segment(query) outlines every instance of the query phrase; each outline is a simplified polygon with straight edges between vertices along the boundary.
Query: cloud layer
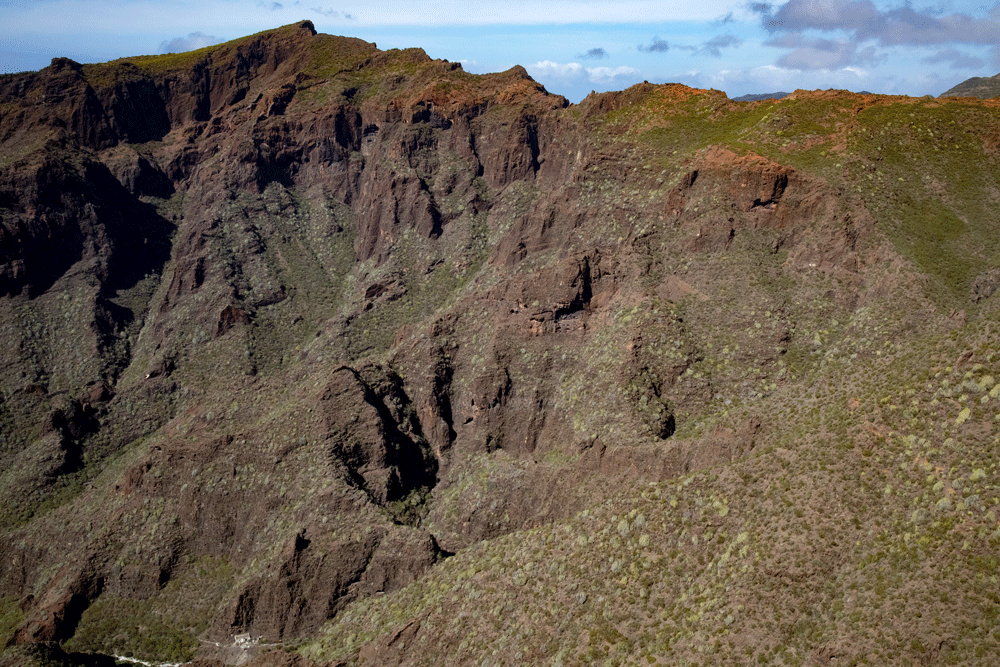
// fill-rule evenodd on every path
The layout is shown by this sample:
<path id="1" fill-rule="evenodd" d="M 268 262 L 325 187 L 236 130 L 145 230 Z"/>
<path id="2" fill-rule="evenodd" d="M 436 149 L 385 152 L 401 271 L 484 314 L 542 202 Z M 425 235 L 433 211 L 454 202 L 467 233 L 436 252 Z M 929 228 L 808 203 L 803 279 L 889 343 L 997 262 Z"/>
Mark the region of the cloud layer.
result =
<path id="1" fill-rule="evenodd" d="M 981 16 L 958 12 L 948 14 L 930 9 L 916 10 L 908 3 L 879 9 L 871 0 L 791 0 L 780 7 L 765 3 L 751 4 L 751 11 L 759 15 L 761 24 L 765 31 L 773 36 L 765 45 L 791 50 L 776 61 L 777 66 L 800 70 L 829 69 L 857 65 L 877 65 L 885 61 L 890 47 L 945 47 L 923 62 L 935 63 L 947 62 L 951 68 L 975 68 L 984 66 L 985 61 L 958 48 L 992 47 L 993 64 L 1000 64 L 1000 5 L 994 6 Z M 839 33 L 836 39 L 813 37 L 813 33 Z"/>
<path id="2" fill-rule="evenodd" d="M 541 61 L 525 67 L 531 76 L 537 80 L 543 79 L 548 80 L 558 79 L 566 83 L 587 83 L 605 85 L 620 79 L 639 74 L 639 70 L 627 66 L 609 67 L 585 67 L 578 63 L 573 62 L 563 64 L 550 61 Z"/>

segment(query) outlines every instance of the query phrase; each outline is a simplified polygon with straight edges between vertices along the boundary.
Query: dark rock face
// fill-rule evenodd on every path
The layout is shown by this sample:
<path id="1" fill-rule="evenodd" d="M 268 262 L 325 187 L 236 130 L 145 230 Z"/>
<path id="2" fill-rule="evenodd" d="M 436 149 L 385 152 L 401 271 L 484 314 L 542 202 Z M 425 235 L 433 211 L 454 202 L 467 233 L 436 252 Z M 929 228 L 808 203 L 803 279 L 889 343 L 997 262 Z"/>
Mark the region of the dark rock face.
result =
<path id="1" fill-rule="evenodd" d="M 376 530 L 355 538 L 315 545 L 301 533 L 290 540 L 282 552 L 276 568 L 248 584 L 232 606 L 225 613 L 220 629 L 223 634 L 238 631 L 280 639 L 298 637 L 317 630 L 321 624 L 359 595 L 392 592 L 412 582 L 440 559 L 441 553 L 433 539 L 421 530 L 396 527 L 388 530 Z"/>
<path id="2" fill-rule="evenodd" d="M 330 455 L 337 463 L 345 466 L 349 480 L 379 504 L 400 500 L 416 489 L 430 489 L 436 482 L 437 461 L 419 433 L 419 422 L 406 412 L 410 402 L 402 389 L 402 381 L 398 376 L 377 374 L 376 386 L 370 386 L 355 369 L 343 367 L 331 374 L 331 381 L 320 399 L 320 409 L 328 424 L 327 440 L 330 447 Z"/>
<path id="3" fill-rule="evenodd" d="M 404 588 L 452 553 L 503 534 L 565 518 L 626 486 L 730 462 L 752 450 L 765 427 L 753 414 L 726 426 L 709 420 L 733 389 L 748 401 L 783 378 L 786 354 L 811 355 L 796 318 L 818 327 L 801 302 L 830 304 L 823 317 L 853 312 L 909 283 L 870 269 L 894 257 L 865 207 L 823 179 L 767 157 L 711 144 L 668 159 L 635 141 L 622 117 L 661 95 L 705 99 L 705 114 L 722 114 L 728 101 L 711 92 L 648 85 L 590 98 L 577 108 L 547 93 L 520 68 L 478 78 L 415 50 L 383 52 L 363 41 L 319 35 L 307 22 L 191 54 L 85 66 L 61 58 L 39 73 L 0 78 L 0 359 L 0 459 L 4 475 L 0 595 L 23 601 L 14 643 L 65 641 L 95 652 L 121 628 L 100 616 L 102 601 L 126 602 L 151 617 L 187 619 L 176 635 L 226 641 L 239 632 L 286 642 L 307 636 L 357 599 Z M 175 591 L 215 590 L 189 619 Z M 990 271 L 971 287 L 974 300 L 988 299 L 998 282 Z M 374 644 L 363 654 L 376 661 L 388 647 Z M 746 293 L 763 301 L 749 315 Z M 691 270 L 691 256 L 712 269 Z"/>
<path id="4" fill-rule="evenodd" d="M 86 264 L 95 280 L 109 281 L 108 289 L 127 288 L 146 272 L 161 270 L 169 255 L 169 235 L 172 225 L 158 215 L 153 208 L 130 195 L 104 165 L 57 150 L 40 165 L 18 165 L 8 169 L 9 178 L 4 180 L 4 235 L 6 239 L 0 260 L 0 292 L 11 297 L 24 291 L 29 297 L 41 294 L 75 265 Z"/>

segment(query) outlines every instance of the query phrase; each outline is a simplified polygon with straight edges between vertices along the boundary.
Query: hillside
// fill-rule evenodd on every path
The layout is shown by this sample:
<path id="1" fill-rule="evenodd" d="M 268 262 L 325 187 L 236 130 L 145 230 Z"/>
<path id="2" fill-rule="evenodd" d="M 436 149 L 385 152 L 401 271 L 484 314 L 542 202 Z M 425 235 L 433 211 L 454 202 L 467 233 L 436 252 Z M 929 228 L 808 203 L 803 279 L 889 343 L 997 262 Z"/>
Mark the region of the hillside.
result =
<path id="1" fill-rule="evenodd" d="M 944 93 L 939 97 L 975 97 L 983 99 L 988 99 L 1000 97 L 1000 73 L 992 77 L 973 77 L 955 86 Z"/>
<path id="2" fill-rule="evenodd" d="M 480 76 L 414 49 L 383 51 L 361 40 L 319 34 L 308 21 L 189 53 L 82 65 L 60 58 L 42 72 L 0 76 L 0 633 L 7 644 L 0 665 L 111 664 L 113 653 L 158 661 L 258 665 L 993 664 L 997 655 L 1000 374 L 1000 245 L 995 214 L 1000 178 L 1000 102 L 797 90 L 781 100 L 734 102 L 720 92 L 646 83 L 571 105 L 533 81 L 522 68 Z"/>

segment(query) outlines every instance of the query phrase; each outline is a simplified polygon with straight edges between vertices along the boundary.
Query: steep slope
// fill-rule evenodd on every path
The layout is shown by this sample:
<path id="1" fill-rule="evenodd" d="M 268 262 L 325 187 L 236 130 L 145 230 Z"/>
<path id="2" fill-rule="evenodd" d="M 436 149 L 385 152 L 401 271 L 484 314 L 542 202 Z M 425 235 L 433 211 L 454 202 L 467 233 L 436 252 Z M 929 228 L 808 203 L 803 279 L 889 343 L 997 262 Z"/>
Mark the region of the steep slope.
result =
<path id="1" fill-rule="evenodd" d="M 994 304 L 1000 256 L 995 228 L 1000 132 L 995 103 L 798 91 L 783 99 L 737 103 L 714 91 L 645 84 L 568 106 L 520 69 L 477 77 L 416 50 L 384 51 L 359 40 L 317 34 L 308 22 L 190 53 L 83 66 L 60 59 L 41 72 L 0 78 L 0 287 L 2 315 L 2 615 L 10 665 L 37 650 L 235 660 L 260 649 L 223 648 L 240 632 L 295 648 L 318 664 L 614 663 L 806 664 L 831 660 L 988 662 L 995 651 L 996 482 Z M 260 664 L 294 659 L 272 652 Z M 920 599 L 919 617 L 902 600 Z"/>

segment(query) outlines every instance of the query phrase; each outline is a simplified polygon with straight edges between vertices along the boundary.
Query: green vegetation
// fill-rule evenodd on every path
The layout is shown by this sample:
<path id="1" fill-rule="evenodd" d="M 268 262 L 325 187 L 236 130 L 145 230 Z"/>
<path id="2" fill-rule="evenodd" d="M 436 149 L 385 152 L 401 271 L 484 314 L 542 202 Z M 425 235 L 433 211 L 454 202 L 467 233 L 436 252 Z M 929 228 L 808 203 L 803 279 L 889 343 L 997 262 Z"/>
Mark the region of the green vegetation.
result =
<path id="1" fill-rule="evenodd" d="M 233 579 L 233 572 L 226 560 L 204 557 L 181 564 L 177 578 L 171 580 L 163 589 L 146 599 L 130 599 L 103 595 L 86 610 L 74 636 L 66 645 L 67 650 L 122 655 L 150 660 L 191 660 L 198 647 L 198 636 L 206 630 Z"/>
<path id="2" fill-rule="evenodd" d="M 858 180 L 867 204 L 902 253 L 913 260 L 932 280 L 929 289 L 932 295 L 950 305 L 968 300 L 972 279 L 1000 259 L 1000 246 L 989 232 L 990 203 L 996 192 L 996 183 L 989 175 L 994 168 L 994 157 L 987 150 L 983 140 L 965 131 L 967 127 L 991 127 L 993 120 L 991 111 L 956 102 L 935 102 L 923 100 L 906 104 L 899 103 L 867 109 L 858 116 L 858 129 L 850 141 L 858 160 L 871 165 L 865 178 Z"/>
<path id="3" fill-rule="evenodd" d="M 956 347 L 951 337 L 926 339 L 921 346 L 903 346 L 869 368 L 840 366 L 840 384 L 828 385 L 822 377 L 794 393 L 819 396 L 820 413 L 807 401 L 788 401 L 785 416 L 770 423 L 765 446 L 731 466 L 632 488 L 558 525 L 515 533 L 465 550 L 438 567 L 429 576 L 397 594 L 356 603 L 302 651 L 316 659 L 351 659 L 360 647 L 420 617 L 422 630 L 407 647 L 416 664 L 433 664 L 443 658 L 473 661 L 486 654 L 496 665 L 548 661 L 625 664 L 710 656 L 713 664 L 806 664 L 812 648 L 848 635 L 856 639 L 848 654 L 859 663 L 896 662 L 903 656 L 921 656 L 934 649 L 920 639 L 932 628 L 954 638 L 948 664 L 986 664 L 1000 647 L 991 628 L 999 606 L 990 592 L 996 586 L 997 508 L 1000 503 L 996 458 L 1000 443 L 985 426 L 997 412 L 993 391 L 1000 358 L 989 333 L 963 330 L 969 348 Z M 933 402 L 957 385 L 973 395 L 967 419 L 955 424 L 956 411 Z M 950 358 L 963 348 L 984 362 L 939 370 L 922 366 L 924 359 Z M 874 437 L 860 425 L 877 416 L 892 429 Z M 737 638 L 758 633 L 775 638 L 776 644 L 744 645 Z M 851 417 L 828 413 L 835 406 L 848 404 L 853 396 L 861 398 Z M 919 415 L 935 416 L 915 433 L 912 426 Z M 935 613 L 908 615 L 915 601 Z M 778 391 L 771 411 L 787 399 Z M 891 410 L 906 403 L 916 410 Z"/>
<path id="4" fill-rule="evenodd" d="M 964 102 L 866 96 L 843 93 L 799 93 L 779 101 L 732 103 L 715 93 L 670 86 L 658 88 L 650 87 L 633 104 L 599 117 L 595 129 L 609 137 L 635 144 L 646 160 L 670 173 L 678 161 L 710 146 L 723 145 L 739 154 L 754 153 L 815 175 L 858 196 L 902 254 L 915 262 L 931 281 L 928 291 L 944 305 L 966 300 L 972 280 L 987 267 L 995 265 L 1000 249 L 987 229 L 990 221 L 989 205 L 996 193 L 994 170 L 995 129 L 985 130 L 986 140 L 965 130 L 970 127 L 994 128 L 993 110 Z"/>
<path id="5" fill-rule="evenodd" d="M 912 261 L 932 302 L 903 304 L 911 287 L 885 294 L 850 312 L 832 296 L 849 288 L 845 274 L 789 275 L 789 255 L 773 253 L 775 239 L 767 229 L 740 232 L 724 251 L 683 253 L 673 228 L 643 230 L 651 289 L 675 275 L 705 291 L 671 304 L 649 299 L 609 312 L 609 325 L 594 332 L 580 350 L 548 348 L 567 371 L 559 398 L 580 437 L 639 447 L 647 437 L 626 427 L 630 405 L 649 409 L 653 384 L 647 369 L 673 366 L 682 371 L 670 394 L 677 403 L 677 444 L 698 448 L 716 433 L 767 417 L 752 454 L 709 470 L 607 495 L 597 483 L 590 489 L 591 507 L 568 521 L 504 536 L 466 549 L 402 592 L 359 602 L 328 625 L 321 638 L 302 649 L 312 659 L 354 661 L 361 647 L 385 639 L 419 617 L 421 631 L 405 645 L 414 664 L 482 660 L 502 664 L 807 664 L 817 647 L 853 637 L 845 659 L 856 664 L 904 663 L 939 650 L 924 639 L 933 631 L 950 636 L 944 664 L 986 664 L 999 646 L 987 619 L 997 616 L 997 603 L 984 593 L 997 583 L 989 555 L 1000 542 L 996 519 L 1000 487 L 989 482 L 1000 443 L 993 435 L 999 351 L 990 343 L 995 317 L 988 312 L 949 332 L 896 319 L 899 312 L 970 305 L 970 281 L 995 261 L 992 240 L 975 248 L 973 239 L 984 237 L 993 160 L 962 137 L 928 127 L 975 110 L 961 105 L 941 110 L 935 104 L 841 98 L 745 104 L 726 114 L 712 95 L 696 93 L 634 136 L 619 129 L 639 127 L 653 112 L 641 102 L 591 122 L 610 141 L 636 147 L 635 161 L 668 186 L 680 179 L 677 161 L 719 142 L 740 154 L 751 151 L 843 187 L 852 186 L 900 254 Z M 605 188 L 597 171 L 580 185 L 582 205 L 599 209 L 606 200 L 642 221 L 645 192 Z M 940 131 L 957 150 L 940 159 L 916 136 Z M 451 504 L 487 493 L 485 481 L 439 499 Z M 926 117 L 896 127 L 888 119 L 913 112 L 914 104 L 928 106 Z M 962 179 L 962 187 L 937 189 L 927 173 Z M 859 138 L 871 128 L 891 137 L 897 149 Z M 531 369 L 548 353 L 521 349 L 521 360 Z M 618 370 L 631 362 L 644 371 L 630 380 Z M 914 599 L 937 611 L 911 617 Z M 705 220 L 719 209 L 705 199 L 686 204 L 706 207 Z M 550 465 L 571 465 L 577 460 L 545 455 Z M 595 238 L 617 234 L 611 217 Z M 623 401 L 607 388 L 621 381 Z M 747 636 L 771 639 L 746 644 Z"/>
<path id="6" fill-rule="evenodd" d="M 21 622 L 24 617 L 17 600 L 9 597 L 2 597 L 0 600 L 0 643 L 6 645 L 12 639 L 14 631 Z"/>

